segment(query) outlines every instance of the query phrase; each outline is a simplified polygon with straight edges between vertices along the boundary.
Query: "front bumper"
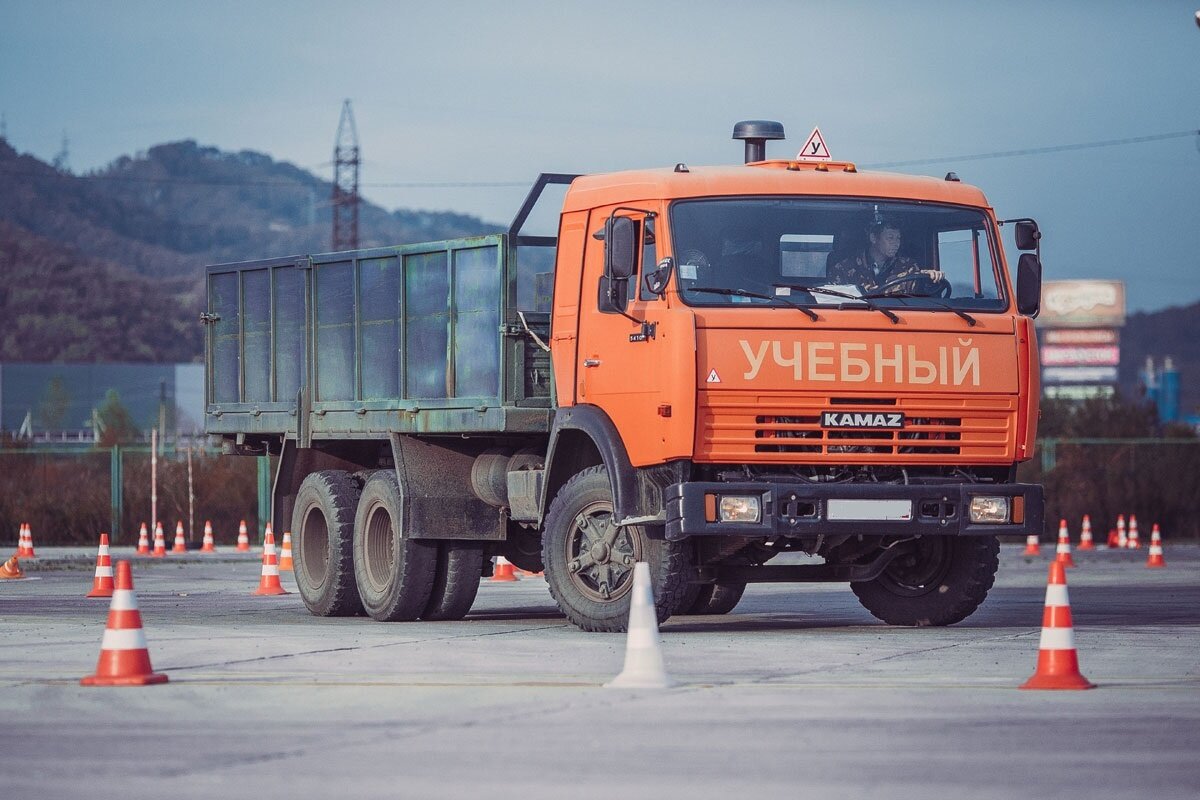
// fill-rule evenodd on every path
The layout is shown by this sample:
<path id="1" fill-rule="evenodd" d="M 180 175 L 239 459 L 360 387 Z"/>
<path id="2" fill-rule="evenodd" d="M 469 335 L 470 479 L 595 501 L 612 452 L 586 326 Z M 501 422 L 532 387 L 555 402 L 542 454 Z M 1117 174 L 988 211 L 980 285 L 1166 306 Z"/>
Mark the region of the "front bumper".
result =
<path id="1" fill-rule="evenodd" d="M 720 536 L 765 537 L 855 534 L 911 536 L 920 535 L 1042 535 L 1044 520 L 1044 499 L 1041 485 L 948 483 L 944 484 L 808 483 L 748 482 L 736 483 L 690 482 L 673 484 L 664 491 L 667 540 L 678 540 L 693 536 Z M 906 500 L 912 503 L 911 514 L 905 519 L 847 519 L 845 510 L 830 517 L 830 501 Z M 759 497 L 762 510 L 759 523 L 713 521 L 710 502 L 706 512 L 706 495 L 753 495 Z M 997 524 L 970 523 L 968 515 L 969 498 L 976 495 L 1019 497 L 1009 505 L 1021 505 L 1020 522 Z"/>

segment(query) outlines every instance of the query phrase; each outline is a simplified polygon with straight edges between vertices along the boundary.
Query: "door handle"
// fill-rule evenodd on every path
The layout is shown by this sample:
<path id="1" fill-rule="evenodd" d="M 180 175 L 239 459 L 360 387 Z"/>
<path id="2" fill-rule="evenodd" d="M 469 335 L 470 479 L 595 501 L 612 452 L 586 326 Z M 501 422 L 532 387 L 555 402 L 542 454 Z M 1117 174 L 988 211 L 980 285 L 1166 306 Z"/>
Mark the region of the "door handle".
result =
<path id="1" fill-rule="evenodd" d="M 592 358 L 584 359 L 583 363 L 584 367 L 596 367 L 602 364 L 601 359 Z"/>

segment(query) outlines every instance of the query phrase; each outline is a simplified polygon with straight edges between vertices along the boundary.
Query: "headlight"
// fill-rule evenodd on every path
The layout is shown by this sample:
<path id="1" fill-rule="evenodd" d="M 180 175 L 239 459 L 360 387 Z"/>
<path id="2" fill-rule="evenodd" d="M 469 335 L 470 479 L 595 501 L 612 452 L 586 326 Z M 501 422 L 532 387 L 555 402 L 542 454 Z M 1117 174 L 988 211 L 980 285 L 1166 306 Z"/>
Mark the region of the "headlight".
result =
<path id="1" fill-rule="evenodd" d="M 1007 523 L 1009 519 L 1009 498 L 1004 496 L 973 496 L 970 501 L 969 512 L 970 523 L 983 523 L 1000 524 Z"/>
<path id="2" fill-rule="evenodd" d="M 723 522 L 741 522 L 756 523 L 760 521 L 761 513 L 760 499 L 756 496 L 721 496 L 719 503 L 719 519 Z"/>

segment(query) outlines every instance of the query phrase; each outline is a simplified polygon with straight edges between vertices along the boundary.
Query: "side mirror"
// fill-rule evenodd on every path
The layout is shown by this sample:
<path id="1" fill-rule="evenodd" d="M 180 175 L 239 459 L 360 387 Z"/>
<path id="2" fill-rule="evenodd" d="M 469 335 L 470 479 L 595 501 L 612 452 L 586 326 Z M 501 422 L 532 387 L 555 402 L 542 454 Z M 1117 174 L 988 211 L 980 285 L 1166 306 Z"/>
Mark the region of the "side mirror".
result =
<path id="1" fill-rule="evenodd" d="M 1015 242 L 1018 249 L 1024 251 L 1032 251 L 1037 249 L 1041 236 L 1040 231 L 1035 221 L 1031 220 L 1023 220 L 1016 223 L 1014 233 Z"/>
<path id="2" fill-rule="evenodd" d="M 659 262 L 655 270 L 645 275 L 644 283 L 648 291 L 660 297 L 665 294 L 665 290 L 673 270 L 673 262 L 670 257 L 666 257 Z"/>
<path id="3" fill-rule="evenodd" d="M 1036 317 L 1040 309 L 1040 299 L 1042 279 L 1042 264 L 1036 255 L 1032 253 L 1023 253 L 1018 260 L 1016 288 L 1018 312 L 1029 317 Z"/>
<path id="4" fill-rule="evenodd" d="M 636 236 L 637 226 L 632 218 L 624 217 L 610 216 L 605 224 L 604 236 L 605 244 L 605 274 L 613 279 L 622 280 L 628 279 L 636 270 L 638 241 Z"/>

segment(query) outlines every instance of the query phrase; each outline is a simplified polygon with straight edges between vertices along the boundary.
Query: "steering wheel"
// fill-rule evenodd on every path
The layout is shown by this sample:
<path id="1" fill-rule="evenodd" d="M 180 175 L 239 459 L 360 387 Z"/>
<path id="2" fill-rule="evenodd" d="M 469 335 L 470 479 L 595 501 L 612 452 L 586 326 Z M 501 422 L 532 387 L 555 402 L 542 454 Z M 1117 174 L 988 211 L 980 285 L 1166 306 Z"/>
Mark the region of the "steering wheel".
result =
<path id="1" fill-rule="evenodd" d="M 915 283 L 915 289 L 913 293 L 941 299 L 949 298 L 954 290 L 951 284 L 946 278 L 934 281 L 922 272 L 918 272 L 886 282 L 876 290 L 873 294 L 885 293 L 888 289 L 908 283 Z"/>

